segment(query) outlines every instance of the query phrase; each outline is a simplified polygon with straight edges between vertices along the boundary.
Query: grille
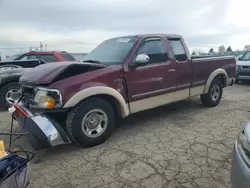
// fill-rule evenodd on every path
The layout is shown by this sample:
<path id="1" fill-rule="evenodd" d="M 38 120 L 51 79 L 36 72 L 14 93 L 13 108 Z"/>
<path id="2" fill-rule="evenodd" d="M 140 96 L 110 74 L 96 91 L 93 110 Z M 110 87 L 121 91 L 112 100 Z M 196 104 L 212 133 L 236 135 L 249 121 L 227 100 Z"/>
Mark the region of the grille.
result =
<path id="1" fill-rule="evenodd" d="M 250 69 L 250 66 L 242 66 L 242 69 Z"/>
<path id="2" fill-rule="evenodd" d="M 22 95 L 22 101 L 23 101 L 25 105 L 33 104 L 34 102 L 35 92 L 33 87 L 29 86 L 27 86 L 20 84 L 20 88 Z"/>

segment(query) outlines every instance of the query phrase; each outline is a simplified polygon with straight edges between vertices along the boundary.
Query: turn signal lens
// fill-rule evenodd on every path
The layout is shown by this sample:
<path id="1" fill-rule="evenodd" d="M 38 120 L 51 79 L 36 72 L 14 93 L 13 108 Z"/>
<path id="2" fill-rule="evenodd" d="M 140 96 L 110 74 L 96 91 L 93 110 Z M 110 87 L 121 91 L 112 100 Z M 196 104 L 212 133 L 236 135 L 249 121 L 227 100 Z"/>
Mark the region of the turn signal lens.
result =
<path id="1" fill-rule="evenodd" d="M 42 96 L 41 98 L 40 96 L 39 105 L 40 106 L 47 109 L 53 109 L 55 106 L 55 101 L 52 97 L 46 96 Z"/>

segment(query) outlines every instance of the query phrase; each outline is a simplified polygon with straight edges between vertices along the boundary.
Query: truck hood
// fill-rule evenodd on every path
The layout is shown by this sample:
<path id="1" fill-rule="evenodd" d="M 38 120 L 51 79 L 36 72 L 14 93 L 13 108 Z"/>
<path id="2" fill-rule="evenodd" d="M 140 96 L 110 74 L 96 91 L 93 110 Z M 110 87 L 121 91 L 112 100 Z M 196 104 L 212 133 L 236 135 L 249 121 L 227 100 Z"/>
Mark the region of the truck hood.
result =
<path id="1" fill-rule="evenodd" d="M 239 66 L 250 66 L 250 61 L 238 61 L 235 63 Z"/>
<path id="2" fill-rule="evenodd" d="M 61 79 L 63 79 L 79 74 L 96 70 L 103 68 L 107 67 L 106 66 L 101 64 L 88 63 L 74 62 L 58 62 L 56 63 L 50 63 L 38 66 L 34 68 L 30 71 L 26 73 L 23 74 L 20 78 L 20 83 L 27 85 L 35 86 L 36 85 L 48 85 Z"/>

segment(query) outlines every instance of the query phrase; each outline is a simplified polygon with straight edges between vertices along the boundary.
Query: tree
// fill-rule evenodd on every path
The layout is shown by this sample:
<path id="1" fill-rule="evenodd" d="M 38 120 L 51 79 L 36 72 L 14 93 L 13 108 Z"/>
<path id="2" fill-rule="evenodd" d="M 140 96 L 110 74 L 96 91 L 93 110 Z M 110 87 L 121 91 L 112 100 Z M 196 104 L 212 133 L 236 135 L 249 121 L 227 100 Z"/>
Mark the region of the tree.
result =
<path id="1" fill-rule="evenodd" d="M 225 52 L 226 50 L 226 49 L 224 45 L 220 45 L 222 46 L 219 46 L 219 50 L 220 54 L 221 52 Z"/>
<path id="2" fill-rule="evenodd" d="M 232 50 L 231 46 L 229 46 L 226 51 L 228 52 L 232 52 Z"/>
<path id="3" fill-rule="evenodd" d="M 196 55 L 196 52 L 194 51 L 193 50 L 192 55 Z"/>
<path id="4" fill-rule="evenodd" d="M 244 50 L 250 50 L 250 45 L 245 45 Z"/>
<path id="5" fill-rule="evenodd" d="M 214 49 L 212 47 L 209 51 L 209 53 L 214 53 Z"/>

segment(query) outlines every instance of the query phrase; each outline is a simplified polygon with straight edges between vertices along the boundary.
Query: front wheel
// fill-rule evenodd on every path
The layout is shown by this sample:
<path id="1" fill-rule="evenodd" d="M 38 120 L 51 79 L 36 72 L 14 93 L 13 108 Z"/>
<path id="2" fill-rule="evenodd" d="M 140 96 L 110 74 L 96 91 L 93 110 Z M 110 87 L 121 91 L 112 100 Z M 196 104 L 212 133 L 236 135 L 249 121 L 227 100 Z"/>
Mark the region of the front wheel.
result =
<path id="1" fill-rule="evenodd" d="M 211 107 L 217 106 L 219 104 L 222 97 L 223 91 L 223 87 L 221 81 L 218 79 L 214 79 L 211 84 L 209 90 L 207 94 L 205 94 L 201 95 L 201 102 L 202 102 L 204 106 Z"/>
<path id="2" fill-rule="evenodd" d="M 83 102 L 69 112 L 66 122 L 66 130 L 68 134 L 72 141 L 83 146 L 88 147 L 98 145 L 102 143 L 108 139 L 114 128 L 115 124 L 115 115 L 114 110 L 110 104 L 106 101 L 100 98 L 92 98 Z"/>

